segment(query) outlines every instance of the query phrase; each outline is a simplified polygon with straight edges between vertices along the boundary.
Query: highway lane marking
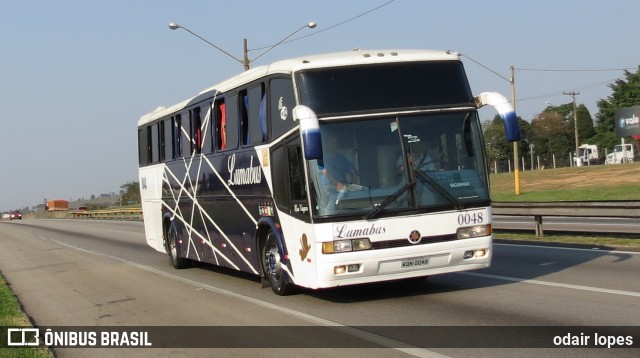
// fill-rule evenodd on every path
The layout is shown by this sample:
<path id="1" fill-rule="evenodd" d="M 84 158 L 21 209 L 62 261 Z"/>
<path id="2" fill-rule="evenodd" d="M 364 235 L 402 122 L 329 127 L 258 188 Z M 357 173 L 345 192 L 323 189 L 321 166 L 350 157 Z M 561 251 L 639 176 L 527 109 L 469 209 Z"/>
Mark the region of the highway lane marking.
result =
<path id="1" fill-rule="evenodd" d="M 471 272 L 458 272 L 458 274 L 470 276 L 494 279 L 506 281 L 524 283 L 571 289 L 594 292 L 621 295 L 635 297 L 640 297 L 640 292 L 636 292 L 619 290 L 600 288 L 587 286 L 568 284 L 544 281 L 520 278 L 487 274 Z"/>
<path id="2" fill-rule="evenodd" d="M 279 311 L 294 317 L 322 326 L 332 327 L 345 333 L 371 342 L 395 350 L 417 357 L 432 358 L 447 358 L 449 357 L 426 349 L 413 346 L 391 339 L 361 330 L 357 329 L 332 321 L 274 304 L 217 287 L 205 284 L 186 278 L 175 275 L 147 266 L 143 265 L 115 256 L 86 249 L 57 240 L 44 237 L 36 234 L 40 239 L 51 241 L 63 246 L 77 251 L 108 258 L 139 269 L 188 284 L 209 291 L 245 301 L 249 303 L 269 309 Z"/>

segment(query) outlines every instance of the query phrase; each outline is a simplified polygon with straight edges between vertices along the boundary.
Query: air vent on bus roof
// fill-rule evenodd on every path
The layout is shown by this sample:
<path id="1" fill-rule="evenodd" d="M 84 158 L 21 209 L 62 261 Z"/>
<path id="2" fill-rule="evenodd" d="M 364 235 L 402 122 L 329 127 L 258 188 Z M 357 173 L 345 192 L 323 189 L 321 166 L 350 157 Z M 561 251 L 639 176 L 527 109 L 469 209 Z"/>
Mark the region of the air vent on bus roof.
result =
<path id="1" fill-rule="evenodd" d="M 384 57 L 385 55 L 385 53 L 381 52 L 375 52 L 374 55 L 378 57 Z M 364 53 L 363 56 L 363 57 L 368 58 L 372 57 L 372 54 L 368 53 Z M 398 53 L 394 51 L 389 53 L 390 56 L 398 56 Z"/>

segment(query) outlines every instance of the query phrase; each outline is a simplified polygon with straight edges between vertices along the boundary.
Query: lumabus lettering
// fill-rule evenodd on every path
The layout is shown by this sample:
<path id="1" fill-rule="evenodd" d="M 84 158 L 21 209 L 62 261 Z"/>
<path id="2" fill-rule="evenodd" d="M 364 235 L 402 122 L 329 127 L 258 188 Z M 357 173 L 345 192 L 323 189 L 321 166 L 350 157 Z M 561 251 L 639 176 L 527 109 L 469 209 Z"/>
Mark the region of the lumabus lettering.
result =
<path id="1" fill-rule="evenodd" d="M 367 236 L 383 234 L 386 232 L 385 226 L 377 227 L 373 224 L 369 227 L 349 228 L 347 224 L 341 225 L 335 226 L 334 234 L 335 238 L 353 238 Z"/>
<path id="2" fill-rule="evenodd" d="M 232 186 L 237 185 L 241 185 L 258 184 L 261 182 L 262 172 L 260 166 L 253 166 L 253 161 L 254 159 L 253 154 L 250 159 L 250 163 L 248 168 L 241 168 L 235 169 L 236 157 L 234 153 L 228 160 L 228 164 L 229 176 L 228 185 Z"/>

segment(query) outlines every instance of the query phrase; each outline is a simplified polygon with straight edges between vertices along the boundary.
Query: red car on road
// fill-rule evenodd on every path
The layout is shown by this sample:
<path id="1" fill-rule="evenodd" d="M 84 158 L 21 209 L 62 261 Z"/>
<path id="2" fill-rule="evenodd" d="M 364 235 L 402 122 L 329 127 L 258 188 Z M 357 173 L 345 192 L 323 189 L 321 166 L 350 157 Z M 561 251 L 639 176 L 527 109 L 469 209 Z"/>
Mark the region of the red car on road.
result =
<path id="1" fill-rule="evenodd" d="M 22 220 L 22 216 L 20 212 L 18 211 L 13 211 L 11 212 L 10 213 L 10 220 L 16 220 L 14 219 Z"/>

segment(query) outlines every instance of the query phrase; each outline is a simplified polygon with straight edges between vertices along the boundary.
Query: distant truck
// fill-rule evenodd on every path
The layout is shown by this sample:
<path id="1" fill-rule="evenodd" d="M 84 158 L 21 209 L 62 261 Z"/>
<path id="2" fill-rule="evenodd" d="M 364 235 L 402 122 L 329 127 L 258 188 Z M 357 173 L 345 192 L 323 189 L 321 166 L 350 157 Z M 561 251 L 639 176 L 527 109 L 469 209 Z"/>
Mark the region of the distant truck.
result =
<path id="1" fill-rule="evenodd" d="M 635 157 L 634 146 L 631 144 L 619 144 L 615 146 L 613 152 L 608 154 L 606 157 L 605 164 L 612 164 L 629 163 L 633 162 Z"/>
<path id="2" fill-rule="evenodd" d="M 66 200 L 49 200 L 47 204 L 47 211 L 67 211 L 69 208 L 69 202 Z"/>
<path id="3" fill-rule="evenodd" d="M 597 145 L 583 144 L 578 147 L 579 153 L 574 159 L 576 166 L 589 165 L 600 164 L 600 159 Z"/>

